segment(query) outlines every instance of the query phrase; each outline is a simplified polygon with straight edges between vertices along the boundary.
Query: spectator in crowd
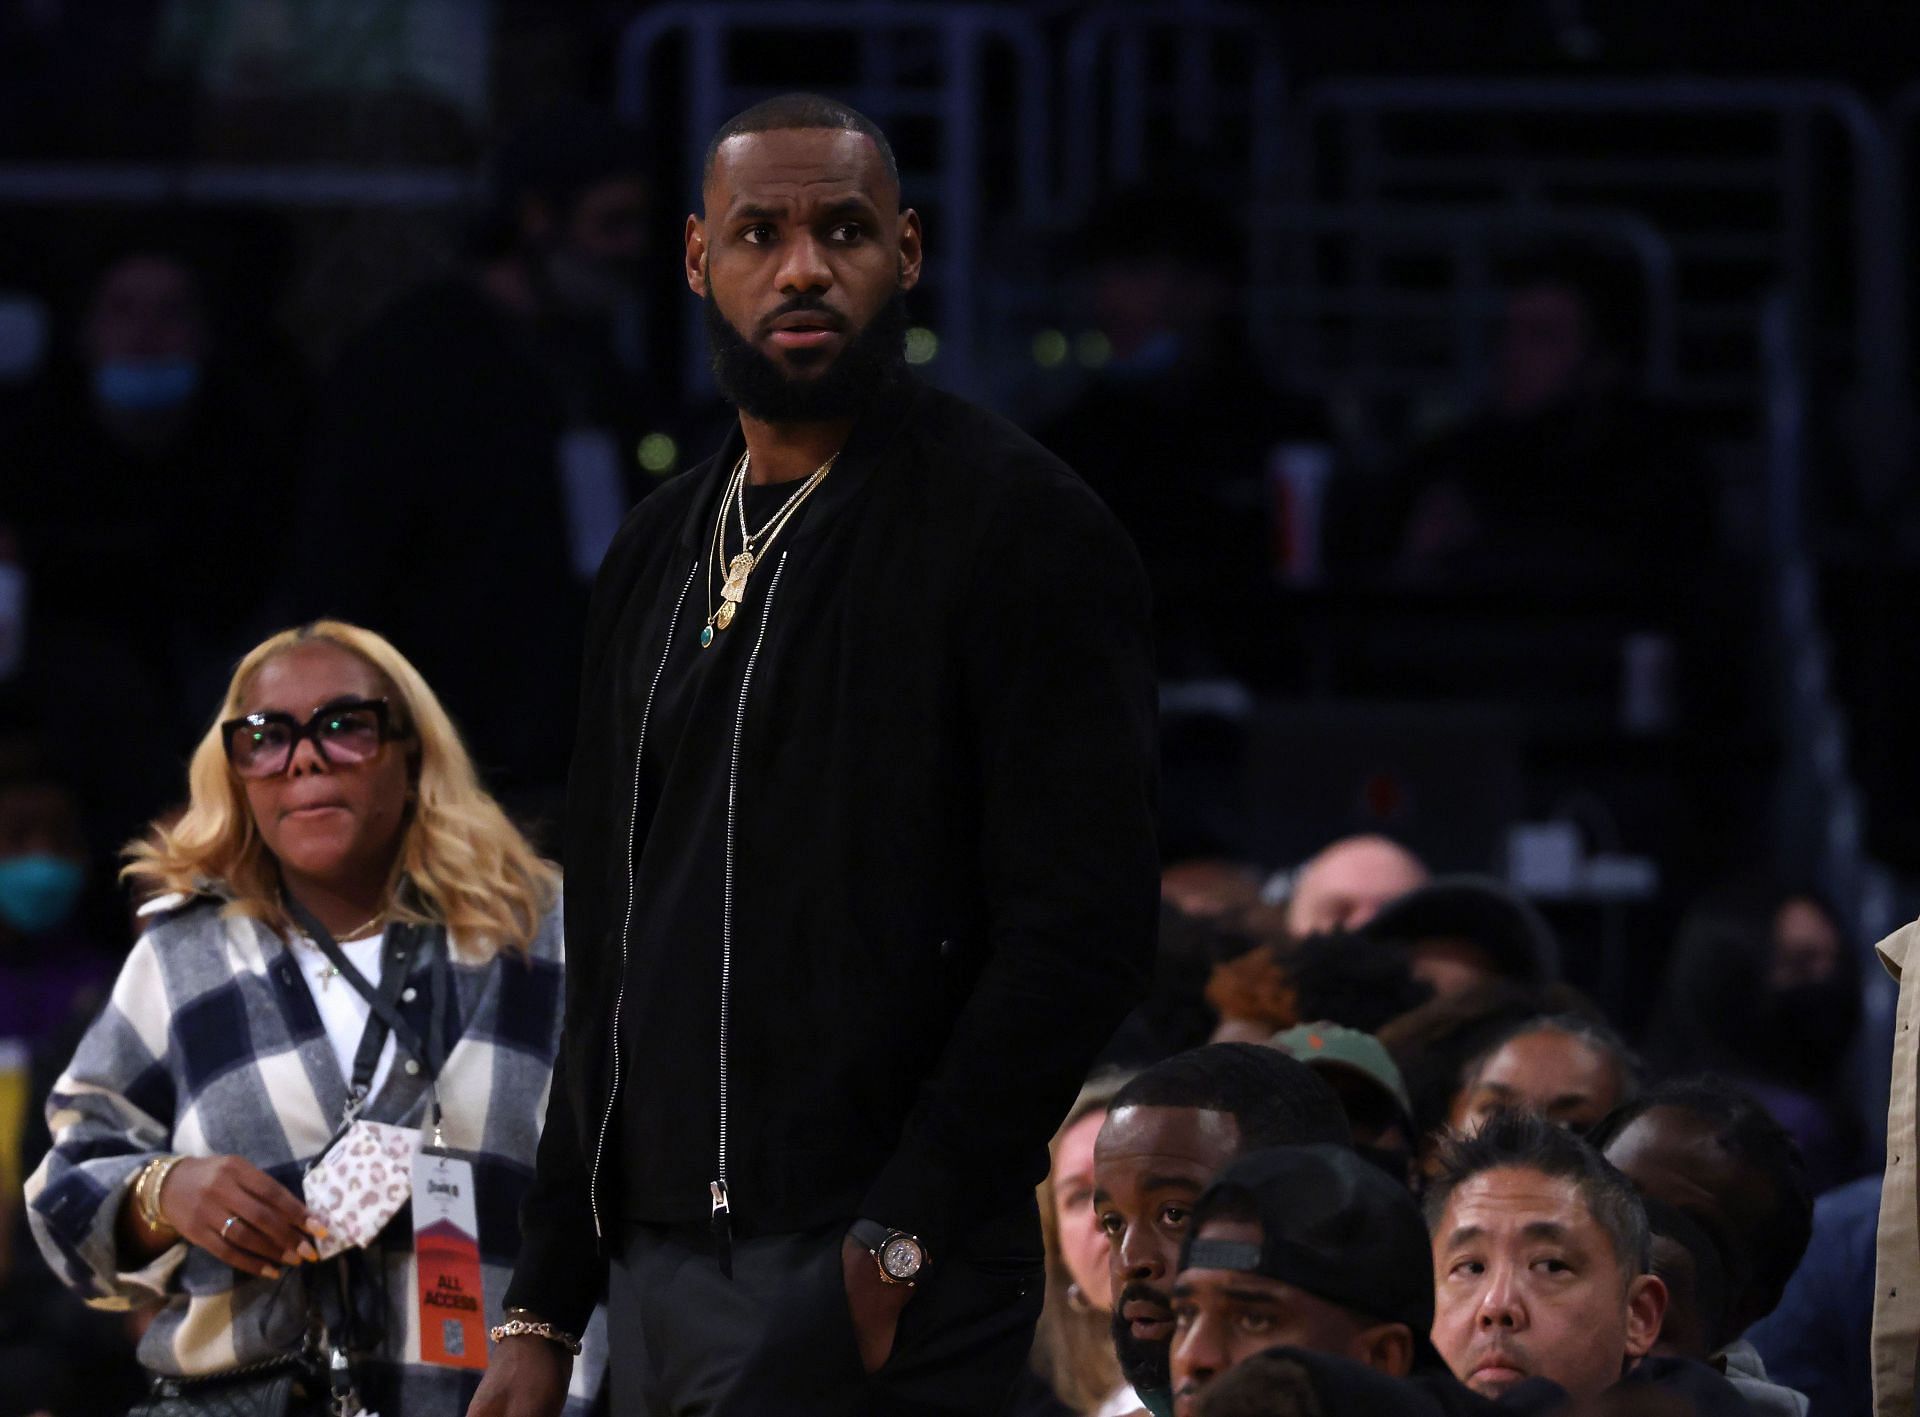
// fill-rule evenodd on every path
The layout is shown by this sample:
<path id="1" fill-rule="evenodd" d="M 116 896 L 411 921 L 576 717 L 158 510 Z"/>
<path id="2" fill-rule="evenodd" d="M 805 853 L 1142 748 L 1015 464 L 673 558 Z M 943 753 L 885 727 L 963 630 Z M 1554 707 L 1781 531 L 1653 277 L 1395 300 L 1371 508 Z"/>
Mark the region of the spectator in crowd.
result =
<path id="1" fill-rule="evenodd" d="M 1354 1151 L 1409 1188 L 1416 1184 L 1416 1134 L 1412 1118 L 1412 1105 L 1400 1070 L 1384 1046 L 1370 1034 L 1325 1020 L 1282 1031 L 1270 1039 L 1271 1045 L 1313 1067 L 1333 1088 L 1347 1114 Z"/>
<path id="2" fill-rule="evenodd" d="M 1274 1031 L 1310 1019 L 1325 1019 L 1369 1032 L 1424 1004 L 1433 994 L 1431 987 L 1414 976 L 1407 951 L 1360 936 L 1335 934 L 1312 937 L 1291 948 L 1261 945 L 1216 965 L 1208 981 L 1207 996 L 1221 1018 L 1216 1041 L 1266 1041 Z"/>
<path id="3" fill-rule="evenodd" d="M 1667 1077 L 1710 1071 L 1729 1077 L 1761 1101 L 1799 1144 L 1815 1194 L 1857 1175 L 1863 1147 L 1862 1124 L 1847 1094 L 1845 1064 L 1860 1025 L 1862 1002 L 1860 964 L 1831 910 L 1810 891 L 1750 885 L 1719 892 L 1698 904 L 1683 921 L 1649 1033 L 1650 1061 Z"/>
<path id="4" fill-rule="evenodd" d="M 1500 979 L 1454 994 L 1437 996 L 1381 1026 L 1376 1034 L 1400 1068 L 1408 1090 L 1424 1173 L 1433 1160 L 1433 1151 L 1449 1129 L 1456 1102 L 1469 1081 L 1474 1064 L 1511 1031 L 1532 1019 L 1564 1013 L 1598 1017 L 1591 1005 L 1567 985 L 1552 985 L 1537 991 Z"/>
<path id="5" fill-rule="evenodd" d="M 1377 940 L 1391 942 L 1408 951 L 1414 974 L 1444 995 L 1495 979 L 1507 979 L 1526 986 L 1546 985 L 1558 977 L 1558 945 L 1550 926 L 1530 903 L 1496 880 L 1481 877 L 1459 876 L 1437 879 L 1388 903 L 1366 924 L 1363 933 Z"/>
<path id="6" fill-rule="evenodd" d="M 1193 1204 L 1216 1175 L 1240 1153 L 1263 1147 L 1347 1142 L 1348 1126 L 1336 1096 L 1312 1069 L 1272 1049 L 1245 1043 L 1214 1044 L 1176 1056 L 1143 1071 L 1115 1095 L 1095 1145 L 1095 1205 L 1101 1226 L 1109 1238 L 1114 1340 L 1122 1374 L 1153 1417 L 1167 1417 L 1171 1410 L 1170 1347 L 1174 1329 L 1170 1290 Z"/>
<path id="7" fill-rule="evenodd" d="M 18 538 L 27 614 L 21 693 L 52 736 L 51 750 L 88 805 L 90 833 L 100 840 L 120 840 L 161 807 L 172 788 L 169 765 L 204 727 L 198 716 L 250 639 L 274 560 L 237 551 L 257 528 L 283 526 L 297 478 L 301 402 L 287 379 L 263 379 L 226 321 L 208 267 L 192 239 L 155 223 L 120 240 L 93 272 L 40 397 L 0 460 L 21 475 L 0 478 L 0 519 Z"/>
<path id="8" fill-rule="evenodd" d="M 1444 1382 L 1423 1383 L 1414 1378 L 1398 1378 L 1373 1367 L 1336 1355 L 1295 1347 L 1277 1346 L 1253 1354 L 1210 1384 L 1198 1408 L 1199 1417 L 1321 1417 L 1327 1413 L 1346 1417 L 1440 1417 L 1444 1413 L 1466 1417 L 1520 1416 L 1560 1400 L 1558 1389 L 1545 1384 L 1540 1403 L 1496 1403 L 1477 1395 L 1446 1374 Z"/>
<path id="9" fill-rule="evenodd" d="M 1215 1383 L 1200 1407 L 1200 1417 L 1430 1417 L 1453 1413 L 1463 1417 L 1527 1417 L 1568 1414 L 1572 1417 L 1752 1417 L 1734 1388 L 1705 1366 L 1653 1357 L 1642 1361 L 1616 1385 L 1587 1401 L 1575 1402 L 1550 1379 L 1532 1379 L 1494 1402 L 1449 1379 L 1443 1384 L 1396 1378 L 1347 1359 L 1302 1348 L 1271 1348 L 1248 1359 Z"/>
<path id="10" fill-rule="evenodd" d="M 1129 1077 L 1122 1072 L 1095 1077 L 1082 1091 L 1051 1146 L 1051 1169 L 1038 1194 L 1047 1259 L 1045 1304 L 1036 1328 L 1033 1361 L 1035 1370 L 1059 1404 L 1076 1417 L 1129 1413 L 1140 1405 L 1120 1375 L 1111 1335 L 1112 1294 L 1109 1264 L 1110 1243 L 1094 1207 L 1093 1147 L 1114 1095 Z"/>
<path id="11" fill-rule="evenodd" d="M 77 796 L 47 762 L 42 746 L 26 735 L 0 736 L 0 1039 L 31 1048 L 66 1025 L 76 1011 L 96 1006 L 112 976 L 116 958 L 102 943 L 104 936 L 90 916 L 87 888 L 90 867 Z"/>
<path id="12" fill-rule="evenodd" d="M 1745 1334 L 1773 1381 L 1807 1396 L 1809 1417 L 1850 1417 L 1873 1409 L 1871 1339 L 1873 1328 L 1876 1235 L 1882 1196 L 1882 1177 L 1874 1174 L 1827 1193 L 1814 1203 L 1811 1238 L 1805 1254 L 1773 1310 Z"/>
<path id="13" fill-rule="evenodd" d="M 0 734 L 0 1417 L 44 1409 L 69 1414 L 117 1411 L 132 1353 L 115 1322 L 102 1323 L 53 1280 L 29 1239 L 21 1199 L 23 1178 L 45 1152 L 33 1113 L 52 1077 L 36 1077 L 46 1050 L 70 1038 L 100 1006 L 118 958 L 101 942 L 112 937 L 87 887 L 91 864 L 81 831 L 79 806 L 71 789 L 50 769 L 39 743 L 27 734 Z"/>
<path id="14" fill-rule="evenodd" d="M 1193 916 L 1163 901 L 1159 916 L 1154 978 L 1147 998 L 1122 1024 L 1100 1059 L 1100 1066 L 1137 1069 L 1212 1041 L 1258 1042 L 1270 1034 L 1251 1029 L 1234 1039 L 1215 1040 L 1221 1018 L 1205 995 L 1222 962 L 1247 954 L 1254 948 L 1252 940 L 1221 922 Z"/>
<path id="15" fill-rule="evenodd" d="M 1634 1094 L 1638 1084 L 1638 1063 L 1624 1043 L 1604 1022 L 1578 1015 L 1561 1015 L 1531 1019 L 1516 1026 L 1469 1066 L 1463 1086 L 1455 1098 L 1448 1122 L 1456 1130 L 1472 1133 L 1494 1113 L 1516 1109 L 1532 1111 L 1557 1124 L 1585 1133 Z"/>
<path id="16" fill-rule="evenodd" d="M 605 549 L 632 503 L 653 485 L 635 459 L 649 430 L 676 441 L 686 437 L 641 353 L 618 339 L 619 317 L 636 299 L 649 228 L 648 152 L 636 135 L 590 112 L 567 109 L 531 122 L 507 139 L 493 165 L 493 212 L 470 269 L 404 295 L 343 350 L 319 400 L 309 495 L 298 517 L 291 607 L 297 615 L 332 614 L 370 625 L 409 647 L 465 732 L 484 776 L 512 806 L 531 816 L 555 815 L 568 760 L 589 587 Z M 515 692 L 500 693 L 496 669 L 502 661 L 516 666 Z"/>
<path id="17" fill-rule="evenodd" d="M 54 1147 L 27 1187 L 31 1224 L 48 1261 L 68 1284 L 96 1302 L 155 1311 L 139 1347 L 142 1363 L 160 1378 L 226 1376 L 226 1398 L 244 1404 L 252 1364 L 293 1361 L 313 1319 L 340 1345 L 354 1332 L 353 1382 L 368 1411 L 460 1417 L 480 1375 L 426 1362 L 415 1323 L 413 1235 L 402 1224 L 324 1264 L 316 1247 L 342 1219 L 312 1214 L 293 1188 L 349 1122 L 424 1129 L 475 1159 L 487 1318 L 495 1319 L 517 1236 L 514 1217 L 531 1168 L 560 1025 L 561 974 L 558 881 L 483 790 L 449 717 L 415 669 L 381 638 L 348 625 L 325 622 L 273 636 L 244 657 L 190 768 L 187 813 L 130 849 L 132 879 L 168 893 L 149 904 L 147 929 L 47 1103 Z M 598 1353 L 577 1367 L 574 1388 L 582 1408 L 599 1383 Z"/>
<path id="18" fill-rule="evenodd" d="M 1176 1417 L 1193 1417 L 1211 1381 L 1262 1349 L 1282 1344 L 1345 1356 L 1399 1378 L 1408 1375 L 1417 1364 L 1446 1371 L 1430 1343 L 1434 1298 L 1428 1237 L 1417 1205 L 1408 1192 L 1344 1146 L 1284 1146 L 1245 1153 L 1222 1171 L 1194 1205 L 1172 1293 L 1175 1333 L 1170 1358 Z"/>
<path id="19" fill-rule="evenodd" d="M 1663 1082 L 1609 1118 L 1593 1139 L 1606 1155 L 1643 1193 L 1680 1211 L 1722 1241 L 1728 1268 L 1725 1322 L 1704 1314 L 1697 1326 L 1724 1342 L 1712 1359 L 1758 1411 L 1798 1417 L 1806 1411 L 1806 1398 L 1770 1380 L 1758 1350 L 1741 1335 L 1776 1308 L 1787 1284 L 1806 1252 L 1812 1225 L 1813 1202 L 1805 1165 L 1792 1139 L 1756 1099 L 1718 1079 L 1698 1078 Z"/>
<path id="20" fill-rule="evenodd" d="M 1337 931 L 1355 931 L 1369 924 L 1387 904 L 1428 883 L 1429 873 L 1417 855 L 1390 839 L 1379 835 L 1359 835 L 1336 840 L 1298 869 L 1287 898 L 1286 927 L 1295 939 Z"/>
<path id="21" fill-rule="evenodd" d="M 1263 879 L 1258 869 L 1245 863 L 1211 858 L 1202 858 L 1177 862 L 1162 873 L 1162 897 L 1165 902 L 1191 916 L 1208 920 L 1235 920 L 1260 903 Z"/>
<path id="22" fill-rule="evenodd" d="M 1709 1231 L 1690 1214 L 1642 1191 L 1652 1238 L 1652 1269 L 1668 1288 L 1669 1299 L 1655 1353 L 1707 1362 L 1725 1345 L 1729 1290 L 1727 1242 Z"/>
<path id="23" fill-rule="evenodd" d="M 1497 1397 L 1535 1377 L 1550 1378 L 1578 1402 L 1596 1398 L 1649 1352 L 1658 1338 L 1667 1297 L 1663 1283 L 1652 1272 L 1646 1211 L 1630 1182 L 1573 1133 L 1528 1113 L 1504 1113 L 1490 1119 L 1473 1137 L 1453 1139 L 1443 1150 L 1441 1169 L 1425 1199 L 1436 1285 L 1434 1343 L 1460 1381 L 1483 1395 Z"/>
<path id="24" fill-rule="evenodd" d="M 1653 583 L 1668 589 L 1685 583 L 1716 531 L 1714 497 L 1691 448 L 1666 416 L 1634 388 L 1642 295 L 1636 283 L 1596 252 L 1562 245 L 1533 252 L 1512 268 L 1489 402 L 1481 413 L 1417 451 L 1400 473 L 1391 502 L 1403 509 L 1394 537 L 1400 567 L 1424 578 L 1483 581 L 1514 579 L 1613 586 Z"/>
<path id="25" fill-rule="evenodd" d="M 1234 312 L 1233 221 L 1205 192 L 1169 183 L 1118 192 L 1097 206 L 1074 241 L 1073 265 L 1088 272 L 1094 319 L 1111 355 L 1072 405 L 1037 429 L 1039 440 L 1082 473 L 1134 536 L 1153 585 L 1162 673 L 1178 678 L 1234 666 L 1237 655 L 1255 652 L 1220 607 L 1257 603 L 1271 579 L 1273 555 L 1264 472 L 1275 445 L 1290 441 L 1326 441 L 1326 419 L 1316 406 L 1272 389 L 1242 339 Z"/>

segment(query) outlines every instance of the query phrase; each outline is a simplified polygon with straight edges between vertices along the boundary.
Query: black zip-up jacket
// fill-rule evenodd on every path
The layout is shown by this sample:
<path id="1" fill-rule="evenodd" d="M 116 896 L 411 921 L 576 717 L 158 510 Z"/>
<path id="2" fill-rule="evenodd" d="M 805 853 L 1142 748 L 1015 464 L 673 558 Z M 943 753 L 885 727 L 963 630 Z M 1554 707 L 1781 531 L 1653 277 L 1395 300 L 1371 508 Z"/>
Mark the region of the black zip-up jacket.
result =
<path id="1" fill-rule="evenodd" d="M 865 1217 L 920 1234 L 933 1256 L 972 1224 L 1020 1205 L 1047 1169 L 1046 1145 L 1094 1058 L 1147 985 L 1159 898 L 1154 827 L 1156 695 L 1145 578 L 1126 533 L 1082 481 L 1033 441 L 991 413 L 908 379 L 862 417 L 834 469 L 761 569 L 730 635 L 764 634 L 736 714 L 739 756 L 730 963 L 729 1187 L 737 1231 L 767 1234 Z M 719 941 L 688 941 L 654 959 L 627 953 L 650 882 L 631 879 L 653 829 L 635 765 L 670 632 L 676 654 L 696 653 L 717 488 L 740 454 L 739 432 L 717 456 L 642 502 L 612 545 L 593 594 L 566 837 L 567 1017 L 515 1278 L 505 1301 L 578 1332 L 602 1283 L 609 1199 L 636 1192 L 685 1194 L 685 1214 L 647 1218 L 701 1224 L 710 1218 L 708 1138 L 620 1136 L 614 1087 L 686 1088 L 707 1116 L 719 1114 L 721 1093 L 711 1001 L 690 1009 L 682 989 L 721 990 Z"/>

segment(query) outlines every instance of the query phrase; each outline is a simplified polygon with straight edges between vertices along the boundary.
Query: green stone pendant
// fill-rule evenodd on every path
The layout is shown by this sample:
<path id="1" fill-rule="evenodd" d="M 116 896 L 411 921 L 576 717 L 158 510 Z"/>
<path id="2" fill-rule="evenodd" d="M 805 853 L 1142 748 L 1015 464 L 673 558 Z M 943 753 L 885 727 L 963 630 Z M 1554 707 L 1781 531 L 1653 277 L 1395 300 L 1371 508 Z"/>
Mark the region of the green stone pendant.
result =
<path id="1" fill-rule="evenodd" d="M 710 647 L 714 638 L 714 628 L 709 625 L 702 629 L 699 638 L 699 643 L 702 648 Z"/>

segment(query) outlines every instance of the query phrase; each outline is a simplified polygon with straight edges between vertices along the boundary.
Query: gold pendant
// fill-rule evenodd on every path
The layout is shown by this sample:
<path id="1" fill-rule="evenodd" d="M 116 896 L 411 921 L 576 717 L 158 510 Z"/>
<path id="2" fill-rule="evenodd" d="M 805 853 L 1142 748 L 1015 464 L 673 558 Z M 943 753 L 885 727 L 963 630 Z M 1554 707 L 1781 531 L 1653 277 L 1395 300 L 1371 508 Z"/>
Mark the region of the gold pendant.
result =
<path id="1" fill-rule="evenodd" d="M 728 628 L 734 619 L 737 607 L 736 601 L 725 600 L 715 614 L 713 623 L 717 629 L 724 630 Z"/>
<path id="2" fill-rule="evenodd" d="M 725 580 L 721 589 L 721 595 L 724 601 L 736 603 L 743 600 L 748 577 L 755 566 L 755 559 L 751 553 L 740 553 L 730 562 Z"/>

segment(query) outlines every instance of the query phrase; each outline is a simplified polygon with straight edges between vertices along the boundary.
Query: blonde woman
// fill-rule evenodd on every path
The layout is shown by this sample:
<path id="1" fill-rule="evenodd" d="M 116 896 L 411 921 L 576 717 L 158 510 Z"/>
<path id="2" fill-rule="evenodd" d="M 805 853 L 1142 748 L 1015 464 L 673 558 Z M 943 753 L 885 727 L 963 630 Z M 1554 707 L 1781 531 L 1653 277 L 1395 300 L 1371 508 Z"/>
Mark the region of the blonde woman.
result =
<path id="1" fill-rule="evenodd" d="M 217 1404 L 232 1395 L 299 1413 L 337 1379 L 381 1417 L 460 1417 L 477 1382 L 486 1345 L 421 1301 L 410 1223 L 399 1213 L 364 1247 L 321 1261 L 329 1230 L 301 1199 L 303 1175 L 353 1121 L 433 1133 L 472 1169 L 484 1322 L 497 1325 L 558 1041 L 563 987 L 559 881 L 485 792 L 450 720 L 414 667 L 377 634 L 326 620 L 269 638 L 239 664 L 215 724 L 194 752 L 186 813 L 130 848 L 126 875 L 152 900 L 142 937 L 47 1105 L 55 1146 L 27 1187 L 32 1227 L 53 1268 L 98 1307 L 156 1309 L 139 1351 L 157 1392 Z M 599 1385 L 598 1347 L 572 1366 L 572 1401 L 581 1405 Z M 337 1349 L 348 1370 L 327 1374 Z"/>
<path id="2" fill-rule="evenodd" d="M 1098 1074 L 1084 1087 L 1050 1146 L 1051 1167 L 1037 1190 L 1046 1255 L 1044 1306 L 1035 1333 L 1033 1367 L 1059 1402 L 1078 1417 L 1135 1412 L 1141 1404 L 1121 1376 L 1112 1334 L 1112 1304 L 1108 1260 L 1108 1237 L 1100 1227 L 1093 1203 L 1093 1147 L 1112 1099 L 1133 1074 L 1115 1071 Z"/>

